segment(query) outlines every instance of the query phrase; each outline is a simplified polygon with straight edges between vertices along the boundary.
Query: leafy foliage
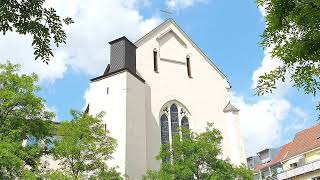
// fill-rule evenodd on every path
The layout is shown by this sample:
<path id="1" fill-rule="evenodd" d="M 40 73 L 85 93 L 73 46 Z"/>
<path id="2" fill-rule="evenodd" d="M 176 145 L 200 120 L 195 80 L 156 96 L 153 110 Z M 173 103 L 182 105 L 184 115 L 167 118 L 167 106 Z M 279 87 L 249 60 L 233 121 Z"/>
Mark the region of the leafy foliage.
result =
<path id="1" fill-rule="evenodd" d="M 53 56 L 52 50 L 50 47 L 50 43 L 53 41 L 56 46 L 62 43 L 66 43 L 66 34 L 62 27 L 63 23 L 68 25 L 74 22 L 71 18 L 66 18 L 61 21 L 60 17 L 56 13 L 55 9 L 51 8 L 45 8 L 44 5 L 45 0 L 0 0 L 0 32 L 3 32 L 4 36 L 8 31 L 16 31 L 17 33 L 25 35 L 28 34 L 32 35 L 33 39 L 32 45 L 33 45 L 35 50 L 34 53 L 36 59 L 41 58 L 43 62 L 48 63 L 50 60 L 50 56 Z"/>
<path id="2" fill-rule="evenodd" d="M 115 150 L 116 145 L 116 141 L 114 138 L 110 137 L 105 125 L 102 122 L 103 112 L 96 116 L 92 116 L 85 113 L 75 111 L 71 111 L 73 118 L 70 122 L 63 122 L 58 128 L 57 133 L 61 138 L 55 142 L 54 154 L 55 158 L 61 160 L 67 174 L 69 174 L 76 179 L 83 177 L 90 172 L 90 178 L 109 179 L 122 179 L 119 173 L 113 168 L 106 167 L 106 161 L 112 158 L 111 155 Z"/>
<path id="3" fill-rule="evenodd" d="M 21 176 L 23 169 L 24 162 L 23 161 L 18 155 L 20 147 L 19 144 L 10 142 L 6 139 L 2 138 L 1 140 L 0 147 L 0 167 L 1 167 L 0 171 L 0 175 L 1 179 L 7 179 Z"/>
<path id="4" fill-rule="evenodd" d="M 257 5 L 266 8 L 266 21 L 267 25 L 262 37 L 262 46 L 266 48 L 272 48 L 272 56 L 279 59 L 282 64 L 270 72 L 260 77 L 257 88 L 257 94 L 262 95 L 266 93 L 271 93 L 276 87 L 277 80 L 286 81 L 286 75 L 290 75 L 290 79 L 298 89 L 303 89 L 306 94 L 311 94 L 315 96 L 320 87 L 319 77 L 320 73 L 319 65 L 320 57 L 320 0 L 257 0 Z"/>
<path id="5" fill-rule="evenodd" d="M 30 138 L 33 138 L 43 142 L 47 142 L 52 134 L 53 132 L 53 125 L 52 121 L 54 114 L 45 110 L 44 100 L 34 94 L 41 89 L 35 85 L 38 79 L 35 74 L 29 75 L 19 74 L 19 66 L 8 63 L 6 64 L 0 64 L 0 143 L 0 179 L 12 179 L 26 175 L 36 171 L 40 162 L 40 158 L 45 152 L 46 154 L 44 147 L 37 143 L 27 145 L 23 146 L 23 141 Z M 27 166 L 31 171 L 27 172 L 25 168 Z"/>
<path id="6" fill-rule="evenodd" d="M 187 180 L 194 179 L 208 180 L 233 179 L 238 179 L 249 180 L 253 179 L 253 173 L 244 166 L 236 167 L 231 164 L 228 160 L 224 160 L 218 157 L 222 157 L 221 143 L 222 137 L 217 129 L 213 128 L 212 124 L 210 124 L 204 133 L 198 134 L 182 128 L 183 134 L 188 133 L 190 136 L 185 136 L 181 139 L 179 135 L 175 136 L 171 148 L 168 144 L 161 147 L 160 153 L 157 159 L 163 159 L 159 172 L 154 170 L 148 171 L 144 177 L 145 180 L 149 179 L 150 180 L 183 179 Z M 166 161 L 169 157 L 173 161 Z"/>
<path id="7" fill-rule="evenodd" d="M 57 179 L 58 180 L 69 180 L 73 178 L 62 171 L 47 171 L 49 172 L 45 173 L 42 175 L 43 179 L 48 179 L 53 180 Z"/>
<path id="8" fill-rule="evenodd" d="M 52 128 L 52 120 L 54 116 L 53 112 L 46 111 L 45 108 L 44 100 L 36 95 L 35 93 L 41 89 L 35 85 L 38 79 L 37 75 L 33 74 L 31 75 L 19 74 L 19 65 L 14 65 L 9 62 L 6 64 L 0 64 L 0 128 L 1 136 L 9 137 L 11 139 L 16 142 L 21 142 L 26 139 L 33 137 L 39 139 L 43 139 L 48 137 L 53 133 Z"/>

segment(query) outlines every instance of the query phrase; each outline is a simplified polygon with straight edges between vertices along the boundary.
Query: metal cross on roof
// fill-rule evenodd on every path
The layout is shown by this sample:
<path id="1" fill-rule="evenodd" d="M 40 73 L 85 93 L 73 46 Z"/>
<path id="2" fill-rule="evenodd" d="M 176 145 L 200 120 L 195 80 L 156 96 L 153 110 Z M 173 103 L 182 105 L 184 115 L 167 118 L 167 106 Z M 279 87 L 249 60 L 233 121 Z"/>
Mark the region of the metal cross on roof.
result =
<path id="1" fill-rule="evenodd" d="M 166 19 L 170 18 L 170 17 L 172 14 L 173 13 L 168 10 L 161 10 L 163 9 L 159 10 L 164 14 Z"/>

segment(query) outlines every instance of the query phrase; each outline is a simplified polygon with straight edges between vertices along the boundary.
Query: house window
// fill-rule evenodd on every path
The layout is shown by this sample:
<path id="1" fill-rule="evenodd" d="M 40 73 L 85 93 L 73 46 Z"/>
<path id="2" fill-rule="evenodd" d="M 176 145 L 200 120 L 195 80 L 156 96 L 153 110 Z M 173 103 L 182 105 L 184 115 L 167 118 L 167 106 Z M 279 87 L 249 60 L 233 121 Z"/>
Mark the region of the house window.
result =
<path id="1" fill-rule="evenodd" d="M 291 165 L 290 163 L 290 168 L 293 169 L 298 167 L 298 164 L 296 163 L 292 163 Z"/>
<path id="2" fill-rule="evenodd" d="M 190 62 L 190 58 L 189 54 L 186 58 L 187 65 L 187 69 L 188 77 L 191 78 L 192 78 L 191 71 Z"/>
<path id="3" fill-rule="evenodd" d="M 158 54 L 156 49 L 154 49 L 153 52 L 153 59 L 154 67 L 154 71 L 158 73 Z"/>
<path id="4" fill-rule="evenodd" d="M 171 131 L 172 139 L 174 139 L 174 138 L 179 132 L 178 133 L 179 128 L 179 124 L 178 109 L 176 105 L 174 104 L 172 104 L 170 108 L 170 112 L 171 124 Z"/>

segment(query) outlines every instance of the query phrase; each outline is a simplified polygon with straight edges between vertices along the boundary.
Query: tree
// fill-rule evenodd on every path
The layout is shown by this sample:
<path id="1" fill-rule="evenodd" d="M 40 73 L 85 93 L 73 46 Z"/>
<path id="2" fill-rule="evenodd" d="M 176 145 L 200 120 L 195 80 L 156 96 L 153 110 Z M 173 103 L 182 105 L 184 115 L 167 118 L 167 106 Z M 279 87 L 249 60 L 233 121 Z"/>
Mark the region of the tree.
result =
<path id="1" fill-rule="evenodd" d="M 45 0 L 0 0 L 0 32 L 3 32 L 4 36 L 8 31 L 15 31 L 20 34 L 24 35 L 29 34 L 34 38 L 32 44 L 35 50 L 34 53 L 36 59 L 41 58 L 43 62 L 48 63 L 50 59 L 50 56 L 53 56 L 52 50 L 50 47 L 50 43 L 53 42 L 58 47 L 62 43 L 66 43 L 66 34 L 62 27 L 63 23 L 68 25 L 74 22 L 70 17 L 65 18 L 61 21 L 60 17 L 56 13 L 55 9 L 51 8 L 45 8 L 44 5 Z"/>
<path id="2" fill-rule="evenodd" d="M 23 141 L 32 138 L 38 140 L 36 141 L 48 142 L 53 132 L 53 121 L 54 113 L 46 111 L 44 100 L 35 94 L 41 89 L 35 85 L 38 79 L 35 74 L 30 75 L 20 74 L 19 69 L 19 65 L 14 65 L 9 62 L 6 64 L 0 64 L 0 143 L 0 179 L 12 179 L 23 176 L 26 171 L 25 167 L 27 166 L 33 172 L 37 171 L 41 156 L 45 153 L 44 147 L 37 143 L 23 145 Z"/>
<path id="3" fill-rule="evenodd" d="M 93 116 L 83 113 L 75 111 L 71 111 L 73 118 L 71 121 L 64 122 L 57 128 L 57 133 L 60 137 L 55 141 L 53 153 L 56 159 L 61 160 L 67 175 L 69 175 L 75 179 L 78 179 L 87 175 L 90 174 L 90 178 L 107 179 L 122 179 L 120 174 L 114 168 L 110 168 L 106 165 L 106 161 L 112 158 L 111 155 L 115 150 L 116 146 L 116 141 L 114 138 L 110 137 L 105 125 L 102 122 L 103 113 L 98 114 L 97 116 Z"/>
<path id="4" fill-rule="evenodd" d="M 263 75 L 259 78 L 257 89 L 257 94 L 262 95 L 266 93 L 271 93 L 276 88 L 276 84 L 278 80 L 285 82 L 289 74 L 290 79 L 298 89 L 303 89 L 306 94 L 311 94 L 315 96 L 320 87 L 319 77 L 320 73 L 319 65 L 320 59 L 320 0 L 257 0 L 257 4 L 266 10 L 266 28 L 262 36 L 262 41 L 261 43 L 264 48 L 272 49 L 271 53 L 273 58 L 274 57 L 281 61 L 281 65 L 270 72 Z"/>
<path id="5" fill-rule="evenodd" d="M 218 157 L 222 157 L 221 143 L 222 137 L 217 129 L 213 128 L 212 124 L 210 124 L 204 133 L 198 134 L 185 129 L 181 129 L 184 135 L 181 139 L 179 135 L 174 137 L 171 148 L 169 145 L 162 145 L 160 152 L 156 159 L 162 159 L 162 163 L 159 171 L 153 171 L 155 170 L 148 171 L 144 177 L 145 180 L 155 180 L 178 179 L 184 180 L 199 179 L 203 180 L 238 179 L 248 180 L 253 179 L 253 173 L 244 166 L 236 167 L 231 164 L 228 160 L 224 160 Z"/>

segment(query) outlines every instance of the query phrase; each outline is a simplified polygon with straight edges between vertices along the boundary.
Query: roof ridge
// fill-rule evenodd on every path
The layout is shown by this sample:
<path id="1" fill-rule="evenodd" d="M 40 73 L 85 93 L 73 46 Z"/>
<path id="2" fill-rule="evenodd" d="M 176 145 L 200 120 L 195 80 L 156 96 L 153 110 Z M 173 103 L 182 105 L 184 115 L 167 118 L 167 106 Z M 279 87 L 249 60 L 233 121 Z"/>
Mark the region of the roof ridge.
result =
<path id="1" fill-rule="evenodd" d="M 290 152 L 289 152 L 284 160 L 291 159 L 289 158 L 295 157 L 301 154 L 320 147 L 320 141 L 317 141 L 317 139 L 320 135 L 320 130 L 319 132 L 320 124 L 315 124 L 315 125 L 300 131 L 296 133 L 291 143 Z"/>
<path id="2" fill-rule="evenodd" d="M 178 27 L 177 28 L 180 32 L 190 43 L 205 59 L 218 73 L 222 78 L 226 79 L 230 87 L 230 84 L 227 77 L 226 76 L 213 62 L 202 50 L 197 44 L 193 42 L 193 41 L 187 34 L 172 18 L 169 18 L 167 19 L 156 27 L 143 36 L 135 42 L 134 43 L 137 47 L 140 42 L 141 42 L 148 36 L 154 32 L 161 27 L 165 25 L 169 22 L 171 22 L 174 26 Z"/>

